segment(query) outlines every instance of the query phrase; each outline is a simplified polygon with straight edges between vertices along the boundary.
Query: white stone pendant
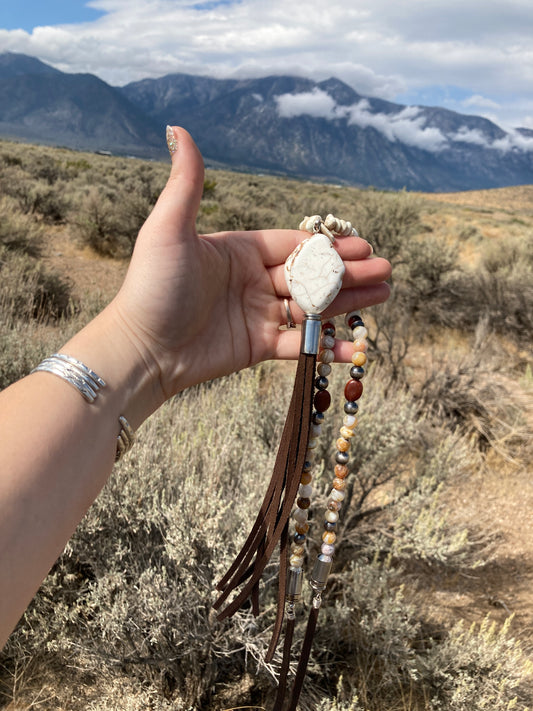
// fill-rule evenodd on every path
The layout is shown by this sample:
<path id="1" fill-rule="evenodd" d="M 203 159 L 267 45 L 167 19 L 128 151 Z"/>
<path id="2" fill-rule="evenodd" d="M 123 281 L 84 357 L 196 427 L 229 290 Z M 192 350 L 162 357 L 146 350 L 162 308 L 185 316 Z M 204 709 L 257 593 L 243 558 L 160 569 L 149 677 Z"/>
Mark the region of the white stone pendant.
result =
<path id="1" fill-rule="evenodd" d="M 327 236 L 318 232 L 302 242 L 285 261 L 285 276 L 288 288 L 292 298 L 305 313 L 320 314 L 328 307 L 335 298 L 340 290 L 345 269 L 343 262 Z"/>

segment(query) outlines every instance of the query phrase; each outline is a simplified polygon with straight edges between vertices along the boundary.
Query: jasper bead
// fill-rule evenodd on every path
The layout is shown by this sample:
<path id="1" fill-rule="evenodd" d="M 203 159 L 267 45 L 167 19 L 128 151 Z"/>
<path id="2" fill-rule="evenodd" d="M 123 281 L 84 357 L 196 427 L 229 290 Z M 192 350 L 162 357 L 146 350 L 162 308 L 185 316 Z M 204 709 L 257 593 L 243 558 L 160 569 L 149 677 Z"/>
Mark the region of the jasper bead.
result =
<path id="1" fill-rule="evenodd" d="M 307 523 L 308 514 L 307 510 L 305 510 L 301 508 L 296 508 L 292 514 L 294 519 L 298 524 L 302 524 L 303 525 Z"/>
<path id="2" fill-rule="evenodd" d="M 326 363 L 320 363 L 317 368 L 317 373 L 321 376 L 327 377 L 331 373 L 332 369 L 331 365 Z"/>
<path id="3" fill-rule="evenodd" d="M 305 553 L 305 547 L 306 546 L 302 545 L 293 544 L 292 547 L 291 551 L 293 555 L 303 556 Z"/>
<path id="4" fill-rule="evenodd" d="M 309 508 L 311 503 L 311 502 L 310 498 L 300 497 L 299 497 L 296 502 L 299 509 L 305 510 Z"/>
<path id="5" fill-rule="evenodd" d="M 354 432 L 353 430 L 348 428 L 344 426 L 340 428 L 340 433 L 342 437 L 349 440 L 349 439 L 353 437 L 355 433 Z"/>
<path id="6" fill-rule="evenodd" d="M 299 489 L 299 496 L 302 498 L 310 498 L 313 492 L 313 488 L 310 484 L 304 485 L 300 484 Z"/>
<path id="7" fill-rule="evenodd" d="M 314 406 L 317 411 L 321 413 L 327 410 L 331 403 L 331 394 L 326 390 L 315 392 L 314 401 Z"/>
<path id="8" fill-rule="evenodd" d="M 307 485 L 311 483 L 312 479 L 312 474 L 308 472 L 303 472 L 300 479 L 300 483 L 303 485 Z"/>
<path id="9" fill-rule="evenodd" d="M 356 366 L 363 366 L 365 365 L 367 361 L 367 357 L 365 353 L 361 352 L 354 352 L 352 356 L 352 363 Z"/>
<path id="10" fill-rule="evenodd" d="M 308 533 L 309 529 L 309 524 L 306 522 L 296 522 L 295 525 L 295 530 L 297 534 L 304 535 Z"/>
<path id="11" fill-rule="evenodd" d="M 334 354 L 333 350 L 329 349 L 324 349 L 319 353 L 318 358 L 320 362 L 328 364 L 334 361 Z"/>
<path id="12" fill-rule="evenodd" d="M 348 475 L 349 471 L 348 467 L 344 465 L 341 465 L 337 464 L 334 469 L 335 475 L 338 478 L 343 479 Z"/>
<path id="13" fill-rule="evenodd" d="M 324 532 L 322 536 L 322 538 L 323 542 L 327 544 L 331 544 L 335 543 L 337 537 L 335 533 L 331 532 Z"/>
<path id="14" fill-rule="evenodd" d="M 342 504 L 342 502 L 338 501 L 335 500 L 330 498 L 328 501 L 327 505 L 327 509 L 330 511 L 338 512 L 341 508 Z"/>
<path id="15" fill-rule="evenodd" d="M 351 402 L 355 401 L 361 397 L 363 391 L 363 387 L 362 383 L 358 380 L 352 379 L 346 383 L 344 391 L 345 399 Z"/>
<path id="16" fill-rule="evenodd" d="M 343 491 L 346 487 L 346 483 L 345 479 L 343 479 L 335 477 L 332 483 L 332 484 L 335 489 L 339 491 Z"/>
<path id="17" fill-rule="evenodd" d="M 350 446 L 350 442 L 346 439 L 342 437 L 337 439 L 336 443 L 336 447 L 339 452 L 346 452 L 349 450 Z"/>
<path id="18" fill-rule="evenodd" d="M 345 497 L 345 493 L 336 489 L 332 489 L 332 490 L 329 495 L 332 500 L 335 500 L 341 502 L 343 501 Z"/>
<path id="19" fill-rule="evenodd" d="M 303 567 L 303 563 L 304 561 L 303 556 L 291 555 L 290 558 L 289 563 L 290 561 L 290 566 L 295 568 L 299 568 Z"/>

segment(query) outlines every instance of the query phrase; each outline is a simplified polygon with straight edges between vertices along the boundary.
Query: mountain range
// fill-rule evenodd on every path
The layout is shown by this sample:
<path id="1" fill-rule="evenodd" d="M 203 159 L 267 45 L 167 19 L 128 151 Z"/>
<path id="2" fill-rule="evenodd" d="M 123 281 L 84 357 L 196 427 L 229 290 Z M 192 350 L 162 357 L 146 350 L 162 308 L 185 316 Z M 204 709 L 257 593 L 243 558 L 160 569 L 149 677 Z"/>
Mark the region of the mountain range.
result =
<path id="1" fill-rule="evenodd" d="M 0 137 L 154 159 L 165 157 L 164 128 L 166 124 L 180 125 L 191 131 L 208 165 L 387 189 L 447 191 L 509 186 L 533 183 L 533 130 L 525 129 L 505 130 L 487 119 L 435 107 L 405 106 L 360 94 L 335 77 L 321 82 L 293 76 L 278 76 L 241 80 L 227 80 L 179 74 L 134 82 L 122 87 L 113 87 L 93 75 L 64 73 L 32 57 L 11 53 L 0 54 Z"/>

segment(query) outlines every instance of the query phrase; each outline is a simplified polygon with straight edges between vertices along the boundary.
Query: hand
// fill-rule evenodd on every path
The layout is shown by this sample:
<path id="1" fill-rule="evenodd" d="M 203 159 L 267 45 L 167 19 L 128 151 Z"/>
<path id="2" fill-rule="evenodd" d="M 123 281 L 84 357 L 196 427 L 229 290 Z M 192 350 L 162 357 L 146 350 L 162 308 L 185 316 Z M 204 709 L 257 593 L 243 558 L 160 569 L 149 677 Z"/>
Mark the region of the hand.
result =
<path id="1" fill-rule="evenodd" d="M 124 326 L 150 369 L 158 374 L 163 400 L 191 385 L 239 370 L 267 359 L 295 359 L 299 351 L 299 332 L 278 329 L 287 320 L 283 299 L 289 297 L 283 271 L 285 259 L 305 237 L 299 230 L 262 230 L 251 232 L 227 232 L 198 236 L 195 224 L 203 189 L 204 171 L 200 153 L 188 133 L 184 129 L 173 128 L 178 150 L 173 154 L 170 178 L 153 211 L 140 232 L 125 282 L 113 304 Z M 331 316 L 387 300 L 389 288 L 385 281 L 390 275 L 390 265 L 386 260 L 371 257 L 371 246 L 361 238 L 347 237 L 336 240 L 336 246 L 346 266 L 343 288 L 324 316 Z M 348 362 L 351 356 L 349 344 L 340 342 L 336 347 L 336 359 Z M 296 322 L 304 315 L 292 301 L 291 309 Z"/>

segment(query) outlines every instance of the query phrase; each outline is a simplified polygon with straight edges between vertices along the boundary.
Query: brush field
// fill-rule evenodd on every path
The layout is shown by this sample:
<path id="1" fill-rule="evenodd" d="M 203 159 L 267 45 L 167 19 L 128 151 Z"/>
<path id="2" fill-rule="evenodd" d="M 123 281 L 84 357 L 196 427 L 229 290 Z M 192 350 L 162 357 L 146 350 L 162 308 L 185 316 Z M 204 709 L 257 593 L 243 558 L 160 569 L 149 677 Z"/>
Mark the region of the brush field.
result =
<path id="1" fill-rule="evenodd" d="M 303 215 L 330 212 L 346 218 L 393 264 L 392 296 L 386 305 L 366 310 L 371 349 L 347 499 L 342 515 L 341 541 L 321 616 L 300 707 L 302 711 L 498 711 L 533 708 L 533 485 L 531 476 L 533 413 L 533 186 L 457 194 L 397 194 L 220 171 L 207 171 L 198 223 L 199 232 L 296 226 Z M 245 609 L 228 622 L 218 623 L 212 611 L 216 583 L 243 542 L 271 470 L 294 371 L 293 363 L 269 363 L 186 391 L 162 407 L 140 430 L 135 448 L 117 467 L 0 655 L 0 707 L 11 710 L 108 711 L 270 709 L 279 657 L 268 665 L 264 659 L 274 614 L 274 563 L 268 570 L 258 619 Z M 168 177 L 168 165 L 0 142 L 0 389 L 21 377 L 97 313 L 119 288 L 138 230 Z M 317 458 L 313 515 L 317 540 L 332 467 L 332 443 L 342 404 L 339 400 L 329 411 Z M 338 365 L 331 375 L 331 393 L 342 391 L 347 367 Z M 296 639 L 301 640 L 307 613 L 299 612 Z M 311 528 L 309 558 L 319 549 Z"/>

